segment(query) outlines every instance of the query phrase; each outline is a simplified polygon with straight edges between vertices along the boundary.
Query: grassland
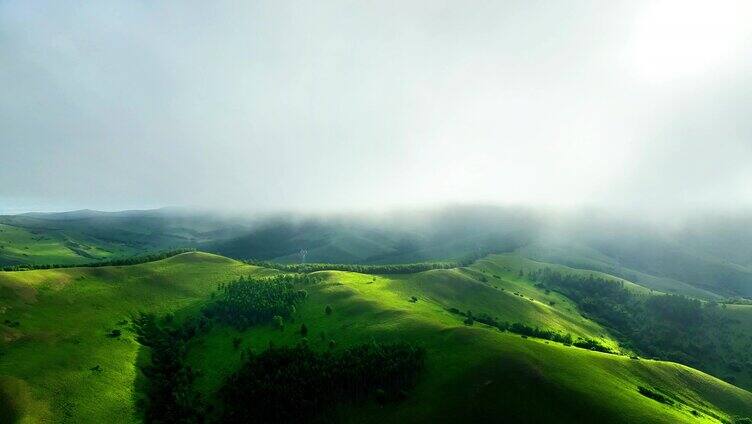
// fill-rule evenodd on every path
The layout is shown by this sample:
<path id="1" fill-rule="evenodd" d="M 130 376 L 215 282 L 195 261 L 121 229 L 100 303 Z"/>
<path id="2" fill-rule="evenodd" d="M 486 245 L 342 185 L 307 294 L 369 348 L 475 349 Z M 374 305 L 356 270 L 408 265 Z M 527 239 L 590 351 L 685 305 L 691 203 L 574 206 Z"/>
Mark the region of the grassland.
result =
<path id="1" fill-rule="evenodd" d="M 47 264 L 80 264 L 89 263 L 94 261 L 128 256 L 141 251 L 122 244 L 104 242 L 100 240 L 96 240 L 81 234 L 72 234 L 52 229 L 33 229 L 4 224 L 0 223 L 0 265 L 30 264 L 34 265 Z"/>
<path id="2" fill-rule="evenodd" d="M 462 269 L 436 270 L 406 275 L 371 275 L 333 271 L 318 272 L 322 282 L 305 287 L 309 296 L 283 331 L 265 325 L 242 332 L 221 325 L 192 341 L 189 360 L 201 372 L 195 386 L 210 399 L 225 377 L 239 366 L 241 348 L 264 349 L 271 340 L 277 344 L 296 344 L 301 338 L 297 330 L 302 322 L 309 328 L 308 341 L 315 349 L 326 349 L 333 339 L 337 349 L 361 342 L 404 340 L 427 348 L 427 367 L 407 401 L 382 407 L 373 402 L 342 406 L 325 418 L 353 422 L 449 422 L 453 421 L 574 422 L 717 422 L 738 415 L 752 415 L 752 394 L 696 370 L 677 364 L 605 354 L 502 332 L 478 323 L 466 327 L 458 316 L 446 310 L 451 307 L 592 338 L 616 347 L 616 343 L 604 328 L 580 315 L 574 305 L 560 294 L 544 291 L 518 275 L 520 269 L 544 265 L 511 255 L 497 255 Z M 137 364 L 149 354 L 133 340 L 126 321 L 137 310 L 184 314 L 197 310 L 219 283 L 245 275 L 271 275 L 278 271 L 250 266 L 222 257 L 201 253 L 186 253 L 166 260 L 131 266 L 27 271 L 0 273 L 0 306 L 4 320 L 17 321 L 19 326 L 2 325 L 0 368 L 0 420 L 26 422 L 138 422 L 136 403 L 141 389 Z M 651 387 L 674 400 L 671 406 L 638 394 L 637 386 Z M 124 331 L 119 339 L 106 336 L 113 328 Z M 240 336 L 243 345 L 236 350 L 231 340 Z M 331 316 L 324 312 L 326 305 L 333 307 Z"/>
<path id="3" fill-rule="evenodd" d="M 29 271 L 0 273 L 1 306 L 3 319 L 20 322 L 18 327 L 2 326 L 2 360 L 0 366 L 4 391 L 11 390 L 15 408 L 26 423 L 52 420 L 56 422 L 113 422 L 136 421 L 134 414 L 136 360 L 140 347 L 127 332 L 129 315 L 140 310 L 165 313 L 186 308 L 208 296 L 218 282 L 230 280 L 244 274 L 265 271 L 224 258 L 203 254 L 187 254 L 161 261 L 133 266 Z M 113 329 L 121 329 L 127 336 L 110 339 L 106 334 Z"/>

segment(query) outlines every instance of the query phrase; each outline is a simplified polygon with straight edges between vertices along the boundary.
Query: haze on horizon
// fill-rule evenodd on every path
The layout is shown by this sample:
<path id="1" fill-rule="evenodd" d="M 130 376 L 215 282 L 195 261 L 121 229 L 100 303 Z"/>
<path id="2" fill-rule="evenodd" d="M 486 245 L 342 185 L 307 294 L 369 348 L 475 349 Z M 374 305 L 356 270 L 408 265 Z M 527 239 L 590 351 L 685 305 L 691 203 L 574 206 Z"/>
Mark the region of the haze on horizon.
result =
<path id="1" fill-rule="evenodd" d="M 222 210 L 275 210 L 326 211 L 383 209 L 447 203 L 497 203 L 565 208 L 594 207 L 644 211 L 738 210 L 752 205 L 752 3 L 741 1 L 479 2 L 463 5 L 451 1 L 317 2 L 190 2 L 175 4 L 145 2 L 47 2 L 0 1 L 0 212 L 91 208 L 109 210 L 179 205 Z"/>

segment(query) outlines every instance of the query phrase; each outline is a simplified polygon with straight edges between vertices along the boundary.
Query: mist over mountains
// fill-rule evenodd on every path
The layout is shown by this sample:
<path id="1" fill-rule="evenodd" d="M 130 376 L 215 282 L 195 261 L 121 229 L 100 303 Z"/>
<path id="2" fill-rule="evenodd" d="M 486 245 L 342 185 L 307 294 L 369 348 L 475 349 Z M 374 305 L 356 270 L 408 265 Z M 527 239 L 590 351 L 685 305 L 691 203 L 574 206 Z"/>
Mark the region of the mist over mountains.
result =
<path id="1" fill-rule="evenodd" d="M 708 298 L 752 296 L 752 215 L 703 215 L 671 223 L 659 223 L 633 218 L 627 219 L 593 211 L 567 214 L 511 207 L 465 205 L 418 211 L 406 211 L 368 215 L 298 215 L 232 216 L 173 208 L 140 211 L 100 212 L 87 210 L 59 213 L 33 213 L 3 216 L 0 223 L 61 242 L 64 248 L 73 249 L 80 263 L 103 259 L 107 254 L 88 253 L 77 244 L 101 246 L 115 256 L 120 252 L 144 252 L 183 247 L 195 248 L 235 258 L 296 263 L 300 261 L 360 264 L 408 263 L 440 259 L 451 261 L 474 255 L 519 251 L 534 259 L 580 268 L 593 269 L 620 276 L 658 290 Z M 7 245 L 0 245 L 0 264 L 11 265 L 29 260 L 12 252 Z"/>

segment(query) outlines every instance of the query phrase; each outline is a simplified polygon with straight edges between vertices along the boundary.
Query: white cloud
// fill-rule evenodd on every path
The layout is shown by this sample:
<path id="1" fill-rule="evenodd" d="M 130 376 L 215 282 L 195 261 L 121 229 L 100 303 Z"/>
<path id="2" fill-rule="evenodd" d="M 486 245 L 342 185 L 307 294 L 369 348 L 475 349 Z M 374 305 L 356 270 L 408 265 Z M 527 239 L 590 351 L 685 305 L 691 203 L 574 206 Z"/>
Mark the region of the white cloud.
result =
<path id="1" fill-rule="evenodd" d="M 2 151 L 0 201 L 5 209 L 69 206 L 113 209 L 164 204 L 241 209 L 372 209 L 450 201 L 479 201 L 560 206 L 603 205 L 644 209 L 681 207 L 683 201 L 715 206 L 749 204 L 752 199 L 746 183 L 752 128 L 746 123 L 750 108 L 748 27 L 734 4 L 580 3 L 479 2 L 471 6 L 450 2 L 273 2 L 242 4 L 228 2 L 173 5 L 126 2 L 86 2 L 62 5 L 56 2 L 3 2 L 0 6 L 0 119 Z"/>

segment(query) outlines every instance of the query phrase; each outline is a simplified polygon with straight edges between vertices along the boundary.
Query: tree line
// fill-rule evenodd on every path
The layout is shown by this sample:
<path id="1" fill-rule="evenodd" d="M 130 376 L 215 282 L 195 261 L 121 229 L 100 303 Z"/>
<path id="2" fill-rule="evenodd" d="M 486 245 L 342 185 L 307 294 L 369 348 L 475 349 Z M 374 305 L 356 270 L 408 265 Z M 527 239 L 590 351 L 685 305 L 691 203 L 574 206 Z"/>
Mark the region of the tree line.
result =
<path id="1" fill-rule="evenodd" d="M 592 339 L 578 337 L 575 341 L 570 333 L 563 334 L 552 330 L 542 329 L 538 327 L 531 327 L 525 324 L 517 322 L 510 323 L 505 321 L 501 321 L 484 313 L 474 315 L 471 311 L 463 312 L 455 308 L 449 308 L 448 311 L 466 318 L 462 321 L 467 325 L 473 325 L 476 321 L 496 328 L 501 331 L 507 331 L 527 337 L 530 337 L 549 340 L 561 343 L 568 346 L 572 346 L 608 353 L 615 353 L 610 349 L 603 345 L 599 341 Z"/>
<path id="2" fill-rule="evenodd" d="M 486 250 L 480 250 L 476 252 L 467 254 L 458 260 L 454 261 L 426 262 L 422 262 L 398 264 L 345 264 L 323 263 L 303 263 L 299 264 L 281 263 L 269 261 L 260 261 L 251 259 L 242 261 L 247 264 L 257 266 L 295 273 L 308 273 L 320 271 L 343 271 L 360 273 L 365 274 L 407 274 L 439 269 L 449 269 L 468 266 L 491 252 Z"/>
<path id="3" fill-rule="evenodd" d="M 286 264 L 273 262 L 246 260 L 245 263 L 252 265 L 280 270 L 285 272 L 304 273 L 310 273 L 320 271 L 343 271 L 360 273 L 365 274 L 404 274 L 415 273 L 437 269 L 451 269 L 459 266 L 458 262 L 429 262 L 405 264 L 396 264 L 374 265 L 350 264 L 310 263 L 298 264 Z"/>

